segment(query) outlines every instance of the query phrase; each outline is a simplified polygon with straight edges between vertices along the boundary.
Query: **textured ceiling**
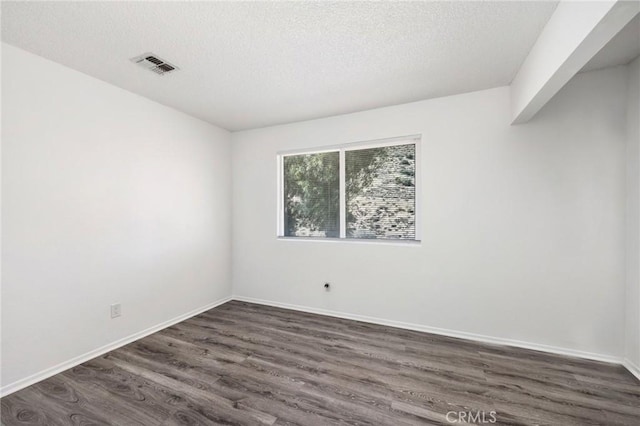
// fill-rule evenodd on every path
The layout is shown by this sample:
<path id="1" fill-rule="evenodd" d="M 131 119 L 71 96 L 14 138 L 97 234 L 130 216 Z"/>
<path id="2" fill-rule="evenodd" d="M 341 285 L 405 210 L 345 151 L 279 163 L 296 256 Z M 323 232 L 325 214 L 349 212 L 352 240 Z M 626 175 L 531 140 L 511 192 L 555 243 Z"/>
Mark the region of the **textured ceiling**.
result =
<path id="1" fill-rule="evenodd" d="M 582 68 L 581 72 L 590 71 L 618 65 L 626 65 L 640 55 L 640 14 L 633 19 Z"/>
<path id="2" fill-rule="evenodd" d="M 231 130 L 245 129 L 351 112 L 509 84 L 556 6 L 555 2 L 181 2 L 8 2 L 2 1 L 2 37 L 3 41 Z M 131 63 L 128 58 L 150 51 L 179 67 L 180 71 L 160 77 Z"/>

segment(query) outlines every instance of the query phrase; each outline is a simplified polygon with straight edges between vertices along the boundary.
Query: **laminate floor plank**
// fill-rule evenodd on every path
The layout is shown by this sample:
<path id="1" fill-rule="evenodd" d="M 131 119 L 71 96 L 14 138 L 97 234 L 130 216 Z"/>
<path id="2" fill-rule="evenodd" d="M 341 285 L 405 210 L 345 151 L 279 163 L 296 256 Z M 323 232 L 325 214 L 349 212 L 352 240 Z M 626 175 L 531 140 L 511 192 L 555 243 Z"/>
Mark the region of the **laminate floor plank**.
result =
<path id="1" fill-rule="evenodd" d="M 1 425 L 116 425 L 121 426 L 250 425 L 449 425 L 461 415 L 478 416 L 502 425 L 575 425 L 638 426 L 640 422 L 640 382 L 621 366 L 390 327 L 235 301 L 220 306 L 2 398 Z"/>
<path id="2" fill-rule="evenodd" d="M 376 395 L 366 390 L 357 390 L 352 387 L 337 383 L 329 377 L 318 374 L 305 374 L 294 367 L 282 365 L 255 357 L 251 357 L 241 364 L 253 370 L 254 375 L 275 375 L 296 382 L 304 381 L 298 392 L 318 401 L 318 406 L 324 407 L 328 404 L 341 413 L 350 413 L 350 419 L 352 423 L 364 424 L 368 423 L 367 418 L 370 417 L 374 419 L 374 424 L 389 424 L 393 422 L 400 424 L 415 424 L 414 419 L 390 415 L 391 405 L 387 396 Z"/>
<path id="3" fill-rule="evenodd" d="M 47 394 L 44 396 L 33 387 L 23 392 L 21 396 L 16 396 L 10 399 L 3 398 L 2 407 L 3 425 L 12 423 L 4 423 L 4 417 L 9 418 L 16 419 L 20 425 L 43 425 L 47 426 L 68 425 L 108 425 L 109 421 L 87 407 L 80 401 L 63 401 L 55 400 L 51 395 Z"/>

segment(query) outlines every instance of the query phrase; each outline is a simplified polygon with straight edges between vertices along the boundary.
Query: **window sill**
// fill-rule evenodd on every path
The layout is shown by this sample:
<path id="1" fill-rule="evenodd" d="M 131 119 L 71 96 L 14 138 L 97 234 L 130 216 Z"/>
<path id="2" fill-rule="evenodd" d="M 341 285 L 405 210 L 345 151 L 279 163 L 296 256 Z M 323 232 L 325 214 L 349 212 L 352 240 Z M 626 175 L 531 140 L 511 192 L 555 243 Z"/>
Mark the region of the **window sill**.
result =
<path id="1" fill-rule="evenodd" d="M 278 236 L 277 240 L 282 241 L 286 241 L 324 243 L 353 244 L 389 245 L 396 246 L 421 247 L 421 240 L 404 240 L 382 239 L 367 239 L 345 238 L 310 237 L 292 237 Z"/>

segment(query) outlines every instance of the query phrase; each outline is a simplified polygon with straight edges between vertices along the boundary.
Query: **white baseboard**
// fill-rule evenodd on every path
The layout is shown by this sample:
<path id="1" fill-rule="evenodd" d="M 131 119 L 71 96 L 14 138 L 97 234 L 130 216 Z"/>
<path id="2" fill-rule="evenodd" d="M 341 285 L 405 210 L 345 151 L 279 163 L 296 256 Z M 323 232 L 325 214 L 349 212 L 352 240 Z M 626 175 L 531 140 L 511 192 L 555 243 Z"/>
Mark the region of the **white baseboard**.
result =
<path id="1" fill-rule="evenodd" d="M 78 356 L 74 358 L 7 385 L 0 388 L 0 397 L 3 397 L 64 371 L 123 346 L 187 319 L 232 300 L 232 296 L 229 296 L 206 305 L 141 331 Z"/>
<path id="2" fill-rule="evenodd" d="M 370 323 L 404 329 L 430 333 L 451 337 L 471 340 L 484 343 L 516 347 L 521 348 L 574 357 L 616 364 L 622 364 L 622 359 L 619 357 L 582 351 L 559 347 L 477 334 L 416 324 L 402 322 L 378 318 L 333 311 L 322 309 L 290 304 L 255 298 L 234 295 L 233 300 L 241 301 L 277 307 L 299 311 Z"/>
<path id="3" fill-rule="evenodd" d="M 38 382 L 123 346 L 232 300 L 236 300 L 340 318 L 405 329 L 476 341 L 483 343 L 502 345 L 534 350 L 568 356 L 617 364 L 621 364 L 640 380 L 640 368 L 628 360 L 617 357 L 540 344 L 526 342 L 428 326 L 340 312 L 241 296 L 230 296 L 211 303 L 184 314 L 131 335 L 91 351 L 0 388 L 0 398 Z"/>
<path id="4" fill-rule="evenodd" d="M 625 358 L 622 363 L 623 366 L 629 371 L 639 380 L 640 380 L 640 367 L 635 364 L 629 360 Z"/>

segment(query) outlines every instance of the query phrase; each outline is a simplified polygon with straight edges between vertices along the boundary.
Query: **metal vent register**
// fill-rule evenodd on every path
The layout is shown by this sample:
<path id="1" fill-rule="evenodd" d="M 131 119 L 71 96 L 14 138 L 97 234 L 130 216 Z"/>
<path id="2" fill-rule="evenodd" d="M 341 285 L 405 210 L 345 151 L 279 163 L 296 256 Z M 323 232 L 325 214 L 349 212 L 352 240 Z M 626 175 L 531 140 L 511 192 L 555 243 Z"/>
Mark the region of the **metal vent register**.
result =
<path id="1" fill-rule="evenodd" d="M 130 60 L 144 68 L 149 70 L 159 75 L 164 75 L 171 72 L 175 71 L 179 69 L 178 67 L 160 58 L 156 55 L 150 52 L 135 57 Z"/>

